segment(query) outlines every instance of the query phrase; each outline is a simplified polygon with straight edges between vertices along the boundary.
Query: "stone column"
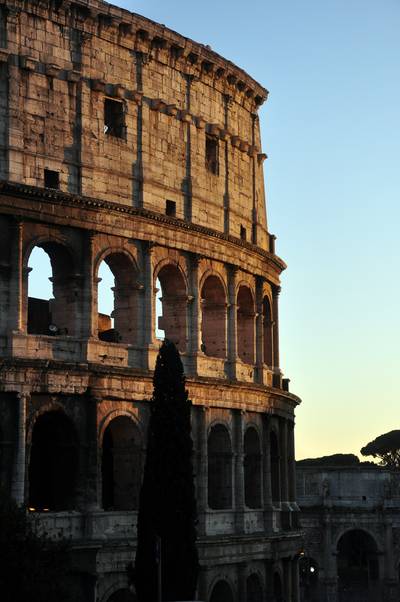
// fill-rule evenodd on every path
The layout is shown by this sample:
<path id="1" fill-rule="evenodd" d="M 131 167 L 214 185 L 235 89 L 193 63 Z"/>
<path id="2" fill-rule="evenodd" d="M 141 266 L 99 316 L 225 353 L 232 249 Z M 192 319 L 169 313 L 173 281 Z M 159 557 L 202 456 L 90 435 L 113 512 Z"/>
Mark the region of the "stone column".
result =
<path id="1" fill-rule="evenodd" d="M 97 337 L 98 333 L 97 302 L 97 281 L 94 277 L 94 245 L 95 233 L 92 231 L 88 231 L 86 235 L 86 252 L 84 258 L 84 275 L 82 300 L 83 308 L 83 318 L 82 322 L 83 328 L 83 336 L 89 338 Z"/>
<path id="2" fill-rule="evenodd" d="M 298 513 L 300 510 L 296 500 L 297 497 L 296 492 L 296 475 L 295 452 L 295 425 L 294 421 L 289 421 L 287 426 L 288 430 L 288 455 L 289 487 L 289 500 L 291 508 L 294 513 L 295 518 L 292 522 L 292 526 L 298 527 Z"/>
<path id="3" fill-rule="evenodd" d="M 245 602 L 247 599 L 247 594 L 246 563 L 242 562 L 237 565 L 238 590 L 238 602 Z"/>
<path id="4" fill-rule="evenodd" d="M 281 501 L 286 504 L 286 508 L 288 507 L 289 495 L 289 489 L 288 466 L 288 425 L 286 419 L 280 419 L 280 451 L 281 465 L 280 469 L 281 477 Z"/>
<path id="5" fill-rule="evenodd" d="M 26 426 L 27 406 L 31 395 L 27 393 L 17 393 L 18 405 L 18 418 L 17 435 L 15 451 L 14 462 L 12 485 L 12 496 L 19 506 L 23 506 L 25 503 L 25 490 L 26 468 Z"/>
<path id="6" fill-rule="evenodd" d="M 300 602 L 300 595 L 299 572 L 299 560 L 298 555 L 292 559 L 291 564 L 291 570 L 292 592 L 292 602 Z"/>
<path id="7" fill-rule="evenodd" d="M 11 257 L 11 266 L 9 286 L 9 311 L 8 326 L 9 331 L 23 331 L 23 307 L 24 285 L 23 256 L 23 244 L 24 224 L 19 221 L 14 223 L 13 234 L 13 239 Z"/>
<path id="8" fill-rule="evenodd" d="M 196 491 L 198 518 L 198 535 L 206 535 L 206 520 L 208 505 L 208 467 L 207 444 L 207 420 L 208 408 L 201 406 L 195 406 L 196 426 L 197 433 L 196 440 L 196 472 L 197 476 L 196 481 Z"/>
<path id="9" fill-rule="evenodd" d="M 233 423 L 234 427 L 233 431 L 234 435 L 233 443 L 234 463 L 234 469 L 233 506 L 235 513 L 235 529 L 237 533 L 242 533 L 244 529 L 245 499 L 244 490 L 244 412 L 241 410 L 233 410 Z"/>
<path id="10" fill-rule="evenodd" d="M 280 387 L 281 385 L 280 357 L 279 352 L 279 296 L 281 289 L 280 287 L 274 286 L 272 291 L 273 293 L 273 305 L 272 309 L 273 315 L 273 359 L 274 381 L 274 386 Z"/>
<path id="11" fill-rule="evenodd" d="M 263 315 L 263 285 L 264 279 L 260 277 L 256 277 L 256 362 L 255 360 L 257 377 L 256 380 L 258 383 L 263 384 L 264 380 L 263 368 L 264 360 L 264 338 Z"/>
<path id="12" fill-rule="evenodd" d="M 336 556 L 334 553 L 332 541 L 332 533 L 331 518 L 329 512 L 325 516 L 323 523 L 324 543 L 324 554 L 323 558 L 324 562 L 324 578 L 321 583 L 324 593 L 325 591 L 326 602 L 338 602 L 337 575 L 337 563 Z"/>
<path id="13" fill-rule="evenodd" d="M 292 579 L 292 575 L 291 558 L 285 558 L 282 563 L 283 565 L 283 573 L 284 573 L 283 577 L 284 600 L 289 602 L 293 602 Z"/>
<path id="14" fill-rule="evenodd" d="M 99 462 L 98 447 L 99 443 L 98 438 L 98 429 L 97 420 L 98 406 L 101 401 L 101 399 L 90 391 L 85 397 L 87 412 L 86 436 L 87 438 L 87 469 L 86 480 L 85 505 L 88 511 L 93 511 L 101 508 L 101 472 Z"/>
<path id="15" fill-rule="evenodd" d="M 143 367 L 146 369 L 153 369 L 153 360 L 156 356 L 155 339 L 155 317 L 156 313 L 155 306 L 156 301 L 153 280 L 153 262 L 154 244 L 150 242 L 144 241 L 142 245 L 143 282 L 144 286 L 143 293 L 141 297 L 142 301 L 142 334 L 141 338 L 143 347 Z M 154 358 L 150 358 L 152 347 L 154 350 Z"/>
<path id="16" fill-rule="evenodd" d="M 264 414 L 262 415 L 263 425 L 263 479 L 263 497 L 264 519 L 264 527 L 265 531 L 270 532 L 272 528 L 273 506 L 272 502 L 271 479 L 271 467 L 270 444 L 268 433 L 268 417 Z"/>
<path id="17" fill-rule="evenodd" d="M 393 602 L 399 598 L 396 595 L 397 587 L 396 570 L 395 561 L 393 553 L 394 549 L 393 540 L 393 518 L 390 516 L 385 516 L 384 520 L 385 534 L 385 552 L 383 560 L 384 560 L 384 575 L 385 579 L 384 598 L 385 602 Z M 380 581 L 383 575 L 380 572 Z M 381 565 L 378 569 L 382 570 Z"/>
<path id="18" fill-rule="evenodd" d="M 228 266 L 228 338 L 227 343 L 228 353 L 229 375 L 232 380 L 236 380 L 237 345 L 237 301 L 236 297 L 237 271 L 236 266 Z"/>
<path id="19" fill-rule="evenodd" d="M 201 258 L 199 255 L 190 253 L 187 262 L 187 266 L 189 277 L 189 294 L 187 299 L 188 307 L 188 339 L 187 352 L 190 357 L 190 372 L 192 376 L 196 376 L 198 371 L 198 354 L 200 350 L 201 338 L 201 309 L 200 302 L 199 279 L 199 265 Z"/>

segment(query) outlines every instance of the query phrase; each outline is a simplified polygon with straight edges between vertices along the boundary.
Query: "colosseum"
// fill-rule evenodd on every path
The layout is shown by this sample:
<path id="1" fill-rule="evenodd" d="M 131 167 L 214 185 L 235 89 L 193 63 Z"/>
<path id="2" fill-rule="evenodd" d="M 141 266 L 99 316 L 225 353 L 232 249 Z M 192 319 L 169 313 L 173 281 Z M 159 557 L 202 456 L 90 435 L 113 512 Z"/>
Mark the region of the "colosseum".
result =
<path id="1" fill-rule="evenodd" d="M 132 602 L 137 599 L 128 584 L 126 566 L 134 558 L 138 499 L 145 450 L 149 400 L 152 394 L 152 372 L 162 336 L 175 342 L 181 353 L 193 406 L 192 421 L 198 514 L 198 540 L 201 568 L 197 599 L 212 602 L 299 601 L 298 564 L 301 541 L 295 497 L 294 412 L 300 400 L 290 392 L 280 369 L 278 306 L 281 272 L 287 267 L 275 252 L 275 238 L 267 227 L 258 108 L 267 99 L 267 91 L 242 70 L 210 49 L 143 17 L 97 0 L 3 0 L 0 4 L 0 454 L 0 481 L 41 529 L 68 540 L 83 598 L 92 602 Z M 52 295 L 44 300 L 30 293 L 39 269 L 32 260 L 38 250 L 50 260 Z M 112 312 L 101 311 L 102 268 L 112 272 Z"/>

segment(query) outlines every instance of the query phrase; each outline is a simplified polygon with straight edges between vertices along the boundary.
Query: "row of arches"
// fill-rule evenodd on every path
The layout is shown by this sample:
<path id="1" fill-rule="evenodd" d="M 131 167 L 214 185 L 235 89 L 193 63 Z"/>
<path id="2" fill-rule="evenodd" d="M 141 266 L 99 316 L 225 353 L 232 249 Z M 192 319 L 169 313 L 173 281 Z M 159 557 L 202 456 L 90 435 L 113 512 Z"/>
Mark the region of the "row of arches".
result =
<path id="1" fill-rule="evenodd" d="M 81 336 L 83 327 L 84 317 L 82 309 L 84 298 L 82 275 L 76 270 L 75 262 L 67 247 L 58 242 L 44 242 L 34 247 L 28 258 L 28 287 L 27 334 L 36 334 Z M 110 251 L 97 265 L 94 276 L 93 297 L 92 302 L 97 311 L 92 312 L 93 334 L 105 341 L 138 345 L 143 342 L 143 287 L 140 272 L 134 259 L 124 251 Z M 207 273 L 200 282 L 198 327 L 199 331 L 199 348 L 205 355 L 223 359 L 228 356 L 228 320 L 229 308 L 234 302 L 237 338 L 237 356 L 243 363 L 252 364 L 256 363 L 256 323 L 257 311 L 255 293 L 247 282 L 238 282 L 234 300 L 229 296 L 227 284 L 219 273 Z M 178 264 L 161 262 L 153 273 L 153 332 L 159 338 L 167 338 L 175 342 L 181 352 L 189 351 L 190 322 L 192 298 L 190 294 L 187 276 Z M 265 294 L 261 306 L 263 347 L 262 362 L 272 368 L 274 361 L 273 353 L 274 345 L 273 312 L 272 299 Z"/>
<path id="2" fill-rule="evenodd" d="M 37 510 L 66 510 L 75 508 L 79 486 L 79 475 L 82 471 L 81 447 L 77 433 L 72 421 L 61 409 L 53 409 L 39 415 L 33 427 L 29 456 L 28 478 L 29 486 L 28 504 L 30 508 Z M 100 477 L 101 505 L 104 510 L 137 510 L 144 462 L 144 439 L 142 431 L 129 415 L 117 415 L 108 422 L 101 438 L 98 471 Z M 260 436 L 255 426 L 249 425 L 244 432 L 243 443 L 243 485 L 245 506 L 254 510 L 263 506 L 263 479 L 269 477 L 273 503 L 280 501 L 279 441 L 276 434 L 272 429 L 269 434 L 269 448 L 271 467 L 268 477 L 264 464 Z M 208 508 L 215 510 L 231 509 L 234 505 L 234 456 L 230 433 L 225 425 L 217 423 L 210 428 L 207 440 L 207 478 Z"/>
<path id="3" fill-rule="evenodd" d="M 245 602 L 262 602 L 266 599 L 263 585 L 258 573 L 251 573 L 246 580 L 246 593 Z M 221 579 L 216 582 L 211 591 L 209 602 L 235 602 L 235 597 L 233 588 L 227 580 Z M 283 602 L 283 590 L 281 577 L 279 573 L 275 572 L 273 576 L 273 581 L 272 585 L 273 591 L 273 598 L 274 602 Z"/>
<path id="4" fill-rule="evenodd" d="M 207 452 L 208 464 L 208 504 L 211 509 L 230 509 L 233 505 L 233 451 L 229 430 L 223 424 L 216 424 L 211 428 L 208 438 L 208 448 Z M 250 426 L 245 430 L 243 445 L 243 461 L 244 499 L 246 507 L 255 509 L 261 508 L 263 503 L 262 494 L 263 478 L 266 472 L 263 466 L 263 458 L 260 437 L 256 428 Z M 281 498 L 279 441 L 276 434 L 272 429 L 269 434 L 269 447 L 271 468 L 270 474 L 272 501 L 279 504 Z"/>

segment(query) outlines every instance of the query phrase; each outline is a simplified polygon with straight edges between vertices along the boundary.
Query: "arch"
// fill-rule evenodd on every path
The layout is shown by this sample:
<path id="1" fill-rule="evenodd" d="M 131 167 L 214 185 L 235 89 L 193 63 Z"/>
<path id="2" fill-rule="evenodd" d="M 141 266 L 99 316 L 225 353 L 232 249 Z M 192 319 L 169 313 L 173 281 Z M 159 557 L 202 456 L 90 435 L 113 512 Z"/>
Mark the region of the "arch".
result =
<path id="1" fill-rule="evenodd" d="M 136 595 L 127 588 L 121 588 L 114 592 L 107 600 L 107 602 L 137 602 L 137 598 Z"/>
<path id="2" fill-rule="evenodd" d="M 252 293 L 249 287 L 243 284 L 239 286 L 237 296 L 237 349 L 238 357 L 245 363 L 250 364 L 254 364 L 255 350 L 255 320 L 254 301 Z"/>
<path id="3" fill-rule="evenodd" d="M 378 588 L 379 574 L 378 547 L 374 537 L 366 531 L 361 529 L 350 529 L 341 535 L 337 543 L 337 560 L 338 582 L 339 598 L 341 602 L 347 602 L 351 600 L 363 599 L 368 600 L 370 595 Z"/>
<path id="4" fill-rule="evenodd" d="M 211 274 L 206 277 L 201 288 L 201 300 L 202 318 L 201 323 L 202 345 L 202 349 L 206 355 L 214 357 L 225 358 L 227 353 L 226 335 L 227 327 L 226 295 L 224 286 L 219 276 Z"/>
<path id="5" fill-rule="evenodd" d="M 261 463 L 262 458 L 261 453 L 261 446 L 259 434 L 255 427 L 251 426 L 246 429 L 244 440 L 244 477 L 245 503 L 248 508 L 260 508 L 262 505 L 262 498 L 261 494 L 262 490 Z"/>
<path id="6" fill-rule="evenodd" d="M 271 368 L 273 365 L 273 324 L 272 309 L 270 300 L 268 296 L 264 296 L 262 305 L 263 317 L 263 363 Z"/>
<path id="7" fill-rule="evenodd" d="M 69 418 L 62 411 L 52 410 L 38 416 L 33 427 L 29 467 L 29 507 L 39 510 L 47 510 L 56 511 L 73 509 L 76 501 L 76 488 L 78 477 L 79 457 L 78 440 L 75 428 Z"/>
<path id="8" fill-rule="evenodd" d="M 246 602 L 263 602 L 264 599 L 262 583 L 258 574 L 257 573 L 253 573 L 247 577 L 247 581 L 246 586 L 247 593 Z"/>
<path id="9" fill-rule="evenodd" d="M 270 453 L 271 475 L 271 491 L 272 499 L 273 503 L 280 503 L 281 499 L 280 470 L 280 456 L 279 441 L 277 436 L 274 430 L 270 430 Z"/>
<path id="10" fill-rule="evenodd" d="M 226 580 L 218 580 L 212 589 L 210 597 L 208 602 L 234 602 L 234 598 L 232 589 Z"/>
<path id="11" fill-rule="evenodd" d="M 187 339 L 187 299 L 188 301 L 186 279 L 178 265 L 174 263 L 168 262 L 159 267 L 155 273 L 156 282 L 158 280 L 161 290 L 161 303 L 162 313 L 158 318 L 157 328 L 165 332 L 165 338 L 170 340 L 175 343 L 179 351 L 183 353 L 186 349 Z"/>
<path id="12" fill-rule="evenodd" d="M 213 426 L 210 430 L 208 438 L 208 504 L 211 509 L 228 509 L 232 507 L 232 452 L 230 436 L 227 428 L 223 425 L 219 423 Z"/>
<path id="13" fill-rule="evenodd" d="M 49 258 L 51 269 L 51 275 L 49 279 L 52 285 L 52 293 L 53 297 L 46 299 L 30 296 L 30 290 L 37 268 L 42 269 L 41 265 L 34 266 L 30 265 L 25 272 L 28 277 L 24 284 L 24 298 L 27 299 L 25 317 L 27 334 L 46 335 L 79 335 L 80 325 L 78 318 L 80 314 L 79 307 L 82 300 L 81 282 L 76 269 L 76 262 L 70 248 L 60 241 L 46 238 L 37 238 L 29 244 L 25 257 L 25 261 L 28 266 L 35 248 L 41 249 Z"/>
<path id="14" fill-rule="evenodd" d="M 276 571 L 274 574 L 273 579 L 273 588 L 274 602 L 283 602 L 284 598 L 283 597 L 283 590 L 282 581 L 280 573 Z"/>
<path id="15" fill-rule="evenodd" d="M 98 335 L 101 340 L 109 342 L 121 342 L 131 344 L 137 342 L 140 333 L 138 324 L 139 304 L 138 293 L 141 287 L 138 283 L 138 271 L 136 261 L 126 250 L 118 248 L 108 248 L 97 258 L 95 274 L 98 275 L 103 260 L 113 274 L 114 284 L 112 288 L 113 298 L 113 309 L 110 315 L 98 313 Z M 97 291 L 97 308 L 99 305 L 99 285 Z M 98 286 L 102 279 L 97 278 Z"/>
<path id="16" fill-rule="evenodd" d="M 142 473 L 142 436 L 134 421 L 126 415 L 119 415 L 111 420 L 104 430 L 102 441 L 102 505 L 105 510 L 137 510 L 139 505 L 139 497 Z"/>

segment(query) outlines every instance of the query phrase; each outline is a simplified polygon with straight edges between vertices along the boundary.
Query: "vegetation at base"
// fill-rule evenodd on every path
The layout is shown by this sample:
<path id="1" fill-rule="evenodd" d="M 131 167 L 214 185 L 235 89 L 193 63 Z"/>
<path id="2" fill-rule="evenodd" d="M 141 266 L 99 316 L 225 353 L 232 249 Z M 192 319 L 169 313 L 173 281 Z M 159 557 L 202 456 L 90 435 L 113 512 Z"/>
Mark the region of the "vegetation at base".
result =
<path id="1" fill-rule="evenodd" d="M 157 541 L 161 541 L 162 597 L 163 602 L 175 600 L 193 600 L 195 595 L 198 573 L 198 558 L 196 546 L 196 507 L 192 461 L 193 445 L 191 435 L 191 405 L 185 386 L 185 378 L 179 354 L 174 344 L 166 340 L 161 346 L 157 359 L 153 382 L 154 388 L 150 408 L 150 419 L 148 431 L 147 451 L 138 517 L 138 539 L 135 566 L 131 572 L 139 602 L 157 602 Z"/>
<path id="2" fill-rule="evenodd" d="M 68 557 L 66 546 L 63 542 L 54 542 L 35 533 L 24 509 L 19 507 L 5 492 L 0 490 L 0 598 L 2 602 L 15 602 L 19 601 L 40 602 L 75 602 L 77 598 L 71 588 Z"/>
<path id="3" fill-rule="evenodd" d="M 400 430 L 393 430 L 379 436 L 361 449 L 361 454 L 364 456 L 372 456 L 379 459 L 379 465 L 394 470 L 400 470 Z"/>

